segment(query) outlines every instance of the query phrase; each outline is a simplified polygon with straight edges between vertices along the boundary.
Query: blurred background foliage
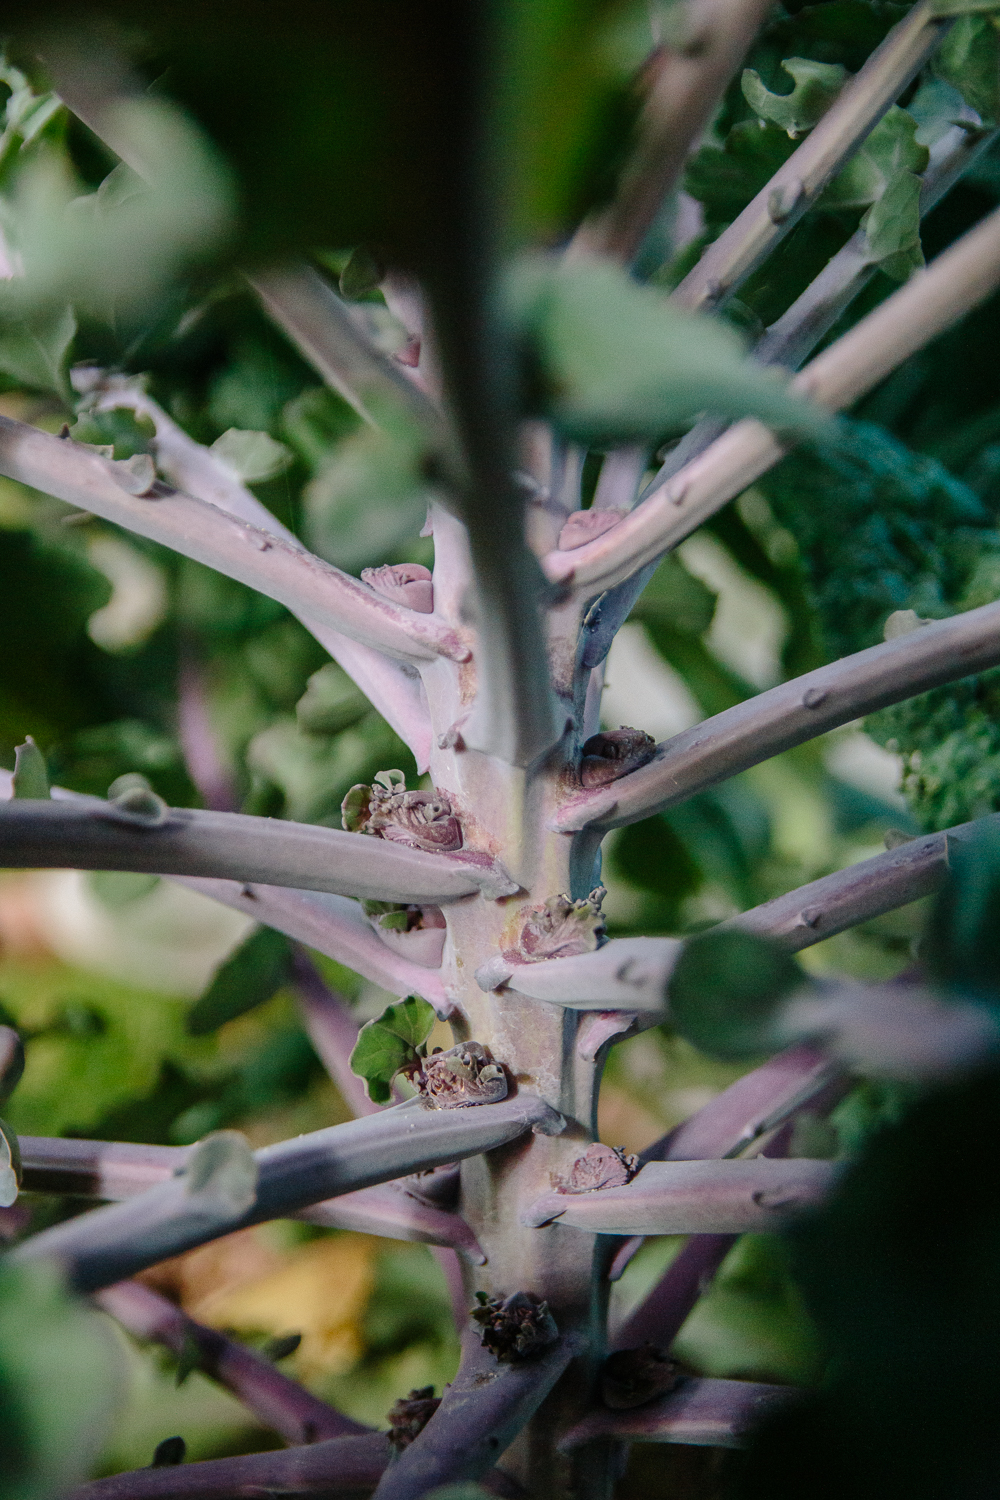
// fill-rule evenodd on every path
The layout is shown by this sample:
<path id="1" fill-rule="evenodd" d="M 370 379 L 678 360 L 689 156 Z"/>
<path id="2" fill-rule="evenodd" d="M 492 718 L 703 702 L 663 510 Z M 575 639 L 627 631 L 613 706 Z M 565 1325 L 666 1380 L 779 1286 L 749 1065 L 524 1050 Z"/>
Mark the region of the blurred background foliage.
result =
<path id="1" fill-rule="evenodd" d="M 50 93 L 13 4 L 0 151 L 0 202 L 10 294 L 0 297 L 0 412 L 129 455 L 149 449 L 149 429 L 125 412 L 91 414 L 75 398 L 67 371 L 89 363 L 134 376 L 189 434 L 238 467 L 256 495 L 323 557 L 348 568 L 433 558 L 420 534 L 426 489 L 402 434 L 373 434 L 267 321 L 233 264 L 306 244 L 334 279 L 359 240 L 409 254 L 436 284 L 456 265 L 460 198 L 468 177 L 474 40 L 456 8 L 397 6 L 399 25 L 366 29 L 355 7 L 288 7 L 171 4 L 144 10 L 140 68 L 203 124 L 228 165 L 186 124 L 193 181 L 217 184 L 219 210 L 196 245 L 170 241 L 157 284 L 62 278 L 24 239 L 27 293 L 18 293 L 18 229 L 32 203 L 42 230 L 72 202 L 98 253 L 119 243 L 137 196 L 161 231 L 177 198 L 159 204 Z M 992 600 L 1000 591 L 1000 411 L 995 374 L 1000 302 L 996 297 L 885 381 L 826 446 L 803 448 L 662 562 L 610 653 L 604 719 L 666 737 L 779 681 L 879 639 L 887 614 L 908 608 L 927 618 Z M 140 771 L 171 804 L 200 805 L 206 788 L 192 736 L 210 747 L 216 805 L 337 826 L 345 790 L 388 766 L 416 773 L 401 741 L 281 605 L 8 479 L 0 483 L 0 763 L 31 732 L 59 785 L 102 795 L 119 774 Z M 182 1144 L 229 1125 L 261 1144 L 349 1117 L 304 1033 L 280 953 L 249 1012 L 191 1030 L 191 1011 L 252 930 L 247 920 L 177 886 L 141 877 L 34 871 L 0 876 L 0 1017 L 25 1037 L 28 1067 L 7 1109 L 15 1131 Z M 887 832 L 938 828 L 1000 808 L 999 673 L 988 673 L 824 737 L 608 839 L 604 864 L 611 934 L 688 933 L 880 850 Z M 357 1418 L 379 1423 L 396 1397 L 451 1377 L 458 1351 L 443 1274 L 427 1248 L 279 1223 L 228 1238 L 148 1274 L 195 1316 L 256 1342 L 297 1331 L 303 1340 L 284 1366 Z M 532 4 L 506 37 L 508 90 L 493 104 L 511 148 L 509 232 L 519 242 L 552 243 L 582 208 L 602 200 L 629 136 L 641 27 L 627 6 Z M 781 1245 L 757 1236 L 740 1241 L 680 1336 L 678 1354 L 703 1373 L 810 1384 L 823 1376 L 826 1355 Z M 672 285 L 795 147 L 785 130 L 754 115 L 737 80 L 642 254 L 645 275 Z M 105 1472 L 148 1463 L 159 1439 L 182 1432 L 194 1458 L 273 1444 L 232 1399 L 195 1373 L 178 1382 L 169 1360 L 104 1329 L 121 1347 L 126 1393 L 99 1462 Z M 601 1102 L 601 1137 L 639 1150 L 739 1075 L 661 1029 L 613 1051 Z M 791 56 L 856 70 L 906 8 L 881 0 L 779 6 L 747 59 L 767 89 L 787 94 L 780 63 Z M 730 320 L 752 333 L 777 317 L 856 228 L 860 211 L 821 201 L 742 291 Z M 810 970 L 887 978 L 910 964 L 925 913 L 916 906 L 866 924 L 805 953 Z M 990 149 L 924 223 L 923 245 L 933 255 L 1000 201 L 1000 153 Z M 677 1494 L 712 1492 L 711 1458 L 638 1453 L 622 1494 L 670 1480 Z M 650 1240 L 614 1291 L 616 1307 L 633 1307 L 679 1246 Z M 384 993 L 318 956 L 318 968 L 364 1021 L 388 1001 Z M 81 1205 L 27 1197 L 0 1217 L 9 1241 Z M 841 1144 L 854 1144 L 893 1101 L 870 1093 L 852 1097 L 835 1118 Z M 354 312 L 388 353 L 407 339 L 375 291 Z M 841 322 L 840 332 L 895 286 L 882 272 Z M 174 45 L 196 17 L 198 48 Z M 590 452 L 584 474 L 594 483 L 603 455 Z"/>

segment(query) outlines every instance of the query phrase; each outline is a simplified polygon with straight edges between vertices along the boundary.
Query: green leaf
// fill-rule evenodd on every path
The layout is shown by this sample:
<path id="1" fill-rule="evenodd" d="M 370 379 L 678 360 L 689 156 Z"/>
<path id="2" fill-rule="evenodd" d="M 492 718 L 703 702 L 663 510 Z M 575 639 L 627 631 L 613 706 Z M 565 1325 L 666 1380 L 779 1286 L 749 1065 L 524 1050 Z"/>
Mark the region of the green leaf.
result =
<path id="1" fill-rule="evenodd" d="M 288 938 L 271 928 L 262 927 L 250 935 L 217 970 L 209 986 L 192 1008 L 187 1017 L 187 1029 L 190 1035 L 204 1035 L 266 1002 L 282 987 L 288 976 L 290 952 Z"/>
<path id="2" fill-rule="evenodd" d="M 512 280 L 511 299 L 515 320 L 539 375 L 536 405 L 570 437 L 588 443 L 653 438 L 705 411 L 735 418 L 755 416 L 773 425 L 816 434 L 830 427 L 829 418 L 787 390 L 784 380 L 745 359 L 741 339 L 732 329 L 707 315 L 693 315 L 674 308 L 657 290 L 636 284 L 624 271 L 606 264 L 563 263 L 538 259 L 522 263 Z"/>
<path id="3" fill-rule="evenodd" d="M 339 278 L 340 289 L 343 296 L 351 300 L 360 300 L 376 290 L 386 274 L 387 268 L 377 255 L 369 248 L 363 245 L 354 249 Z"/>
<path id="4" fill-rule="evenodd" d="M 45 759 L 32 737 L 28 735 L 24 743 L 15 748 L 15 768 L 12 781 L 13 798 L 33 800 L 46 800 L 51 799 L 50 787 Z"/>
<path id="5" fill-rule="evenodd" d="M 68 351 L 78 329 L 72 307 L 51 304 L 22 318 L 7 315 L 0 323 L 0 370 L 28 388 L 52 392 L 63 400 L 73 399 L 66 373 Z"/>
<path id="6" fill-rule="evenodd" d="M 8 1207 L 16 1202 L 21 1181 L 21 1158 L 17 1134 L 0 1118 L 0 1207 Z"/>
<path id="7" fill-rule="evenodd" d="M 763 124 L 757 120 L 744 120 L 735 125 L 728 133 L 722 146 L 704 145 L 691 158 L 685 172 L 685 190 L 703 205 L 707 224 L 713 228 L 731 223 L 784 163 L 795 148 L 787 133 L 772 123 Z"/>
<path id="8" fill-rule="evenodd" d="M 49 1261 L 17 1265 L 7 1262 L 0 1269 L 0 1409 L 3 1413 L 3 1462 L 0 1466 L 0 1500 L 54 1500 L 88 1478 L 109 1435 L 124 1377 L 119 1351 L 100 1315 L 66 1293 L 58 1269 Z"/>
<path id="9" fill-rule="evenodd" d="M 350 572 L 364 565 L 393 559 L 393 552 L 414 540 L 422 527 L 431 490 L 422 468 L 424 448 L 422 437 L 415 427 L 397 414 L 379 411 L 380 429 L 363 428 L 342 441 L 303 492 L 305 536 L 310 546 L 328 561 Z"/>
<path id="10" fill-rule="evenodd" d="M 406 1000 L 389 1006 L 376 1018 L 366 1023 L 361 1029 L 350 1059 L 351 1071 L 365 1080 L 368 1097 L 377 1103 L 388 1103 L 392 1097 L 391 1088 L 392 1081 L 400 1071 L 418 1061 L 417 1048 L 426 1040 L 435 1022 L 435 1012 L 428 1002 L 416 996 L 410 996 Z"/>
<path id="11" fill-rule="evenodd" d="M 293 461 L 293 455 L 287 447 L 263 431 L 252 431 L 229 428 L 211 445 L 210 453 L 240 481 L 251 484 L 266 481 L 285 471 Z"/>
<path id="12" fill-rule="evenodd" d="M 155 424 L 146 414 L 138 414 L 126 407 L 117 407 L 110 410 L 89 412 L 82 415 L 70 429 L 70 437 L 75 441 L 98 447 L 110 447 L 114 450 L 110 456 L 117 460 L 127 460 L 141 454 L 151 454 L 156 433 Z"/>
<path id="13" fill-rule="evenodd" d="M 760 118 L 774 122 L 794 138 L 804 134 L 816 125 L 839 94 L 848 76 L 845 68 L 838 64 L 829 64 L 798 57 L 783 60 L 780 68 L 794 80 L 794 87 L 789 94 L 773 93 L 765 87 L 756 71 L 750 68 L 745 69 L 742 76 L 742 91 L 749 105 Z"/>
<path id="14" fill-rule="evenodd" d="M 961 14 L 951 27 L 936 53 L 933 64 L 935 71 L 960 92 L 966 102 L 986 122 L 1000 121 L 1000 34 L 997 17 L 983 14 Z"/>
<path id="15" fill-rule="evenodd" d="M 710 931 L 687 941 L 668 982 L 669 1019 L 679 1032 L 696 1047 L 713 1056 L 729 1059 L 752 1057 L 772 1048 L 772 1027 L 780 1002 L 804 982 L 804 974 L 792 956 L 770 941 L 751 934 L 735 931 Z"/>
<path id="16" fill-rule="evenodd" d="M 243 1212 L 255 1202 L 258 1176 L 258 1166 L 249 1142 L 243 1134 L 234 1130 L 221 1130 L 207 1136 L 193 1147 L 182 1180 L 187 1193 L 203 1202 L 210 1203 L 212 1210 L 222 1215 Z"/>
<path id="17" fill-rule="evenodd" d="M 920 179 L 909 172 L 902 172 L 891 181 L 877 201 L 862 219 L 860 227 L 865 231 L 869 253 L 878 261 L 883 272 L 899 282 L 905 281 L 913 271 L 925 264 L 920 239 Z"/>

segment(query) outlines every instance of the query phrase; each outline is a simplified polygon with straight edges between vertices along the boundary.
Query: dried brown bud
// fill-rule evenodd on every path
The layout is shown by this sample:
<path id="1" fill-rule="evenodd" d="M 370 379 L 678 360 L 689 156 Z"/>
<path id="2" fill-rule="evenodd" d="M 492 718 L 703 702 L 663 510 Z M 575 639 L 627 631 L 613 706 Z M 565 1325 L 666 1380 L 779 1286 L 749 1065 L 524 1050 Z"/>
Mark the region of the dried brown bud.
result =
<path id="1" fill-rule="evenodd" d="M 517 1292 L 505 1300 L 487 1297 L 483 1292 L 477 1292 L 478 1305 L 469 1316 L 482 1327 L 482 1345 L 490 1350 L 500 1362 L 513 1363 L 536 1357 L 559 1338 L 558 1329 L 546 1303 L 531 1293 Z"/>
<path id="2" fill-rule="evenodd" d="M 553 1186 L 557 1192 L 565 1194 L 578 1194 L 601 1189 L 625 1186 L 632 1180 L 639 1168 L 639 1157 L 625 1153 L 624 1148 L 613 1148 L 595 1141 L 586 1150 L 572 1165 L 568 1173 L 553 1177 Z"/>
<path id="3" fill-rule="evenodd" d="M 494 1061 L 488 1049 L 477 1042 L 464 1042 L 446 1051 L 435 1053 L 425 1060 L 420 1081 L 421 1093 L 437 1109 L 452 1109 L 499 1102 L 507 1096 L 508 1086 L 504 1068 Z"/>
<path id="4" fill-rule="evenodd" d="M 461 825 L 453 814 L 447 797 L 428 791 L 406 791 L 404 774 L 396 769 L 378 773 L 371 788 L 359 783 L 350 789 L 342 804 L 342 823 L 348 831 L 365 833 L 429 852 L 453 852 L 463 847 Z"/>
<path id="5" fill-rule="evenodd" d="M 568 518 L 561 529 L 557 544 L 558 550 L 573 550 L 603 534 L 619 523 L 627 512 L 621 509 L 608 509 L 575 510 Z"/>
<path id="6" fill-rule="evenodd" d="M 389 1444 L 399 1452 L 408 1447 L 420 1433 L 440 1405 L 441 1398 L 435 1397 L 433 1385 L 411 1390 L 407 1397 L 399 1399 L 388 1413 L 387 1419 L 391 1425 L 387 1436 Z"/>
<path id="7" fill-rule="evenodd" d="M 601 732 L 589 738 L 583 746 L 580 775 L 583 786 L 590 788 L 605 785 L 647 763 L 655 753 L 656 741 L 644 731 L 624 726 L 617 730 Z"/>
<path id="8" fill-rule="evenodd" d="M 603 1368 L 601 1378 L 601 1394 L 605 1405 L 616 1410 L 625 1410 L 643 1405 L 675 1389 L 683 1378 L 680 1368 L 663 1350 L 647 1343 L 639 1348 L 619 1351 L 609 1356 Z"/>
<path id="9" fill-rule="evenodd" d="M 432 574 L 424 565 L 406 563 L 363 569 L 361 575 L 362 581 L 384 596 L 416 612 L 431 613 L 434 606 Z"/>
<path id="10" fill-rule="evenodd" d="M 568 896 L 560 895 L 549 898 L 544 905 L 529 916 L 521 932 L 519 943 L 521 953 L 526 961 L 533 962 L 554 957 L 564 957 L 596 950 L 604 937 L 605 925 L 600 909 L 606 890 L 599 885 L 587 898 L 573 902 Z"/>

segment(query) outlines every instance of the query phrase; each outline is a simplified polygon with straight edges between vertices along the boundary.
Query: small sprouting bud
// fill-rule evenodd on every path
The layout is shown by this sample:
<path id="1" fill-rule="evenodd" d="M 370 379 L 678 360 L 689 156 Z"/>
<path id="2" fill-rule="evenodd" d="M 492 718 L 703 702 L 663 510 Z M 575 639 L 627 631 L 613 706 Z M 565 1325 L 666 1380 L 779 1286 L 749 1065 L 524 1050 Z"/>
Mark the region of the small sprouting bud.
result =
<path id="1" fill-rule="evenodd" d="M 15 799 L 30 799 L 37 800 L 50 799 L 51 795 L 46 763 L 32 736 L 27 735 L 24 743 L 15 748 L 15 769 L 13 775 L 12 794 Z"/>
<path id="2" fill-rule="evenodd" d="M 424 565 L 406 563 L 363 569 L 361 575 L 362 581 L 384 596 L 416 612 L 432 614 L 434 605 L 432 574 Z"/>
<path id="3" fill-rule="evenodd" d="M 614 1410 L 625 1410 L 643 1405 L 675 1389 L 683 1378 L 679 1366 L 662 1350 L 648 1343 L 638 1348 L 614 1352 L 606 1361 L 601 1374 L 601 1394 L 605 1405 Z"/>
<path id="4" fill-rule="evenodd" d="M 148 453 L 138 453 L 126 459 L 111 461 L 112 472 L 116 481 L 126 492 L 135 496 L 144 496 L 150 492 L 156 482 L 156 471 L 154 461 Z"/>
<path id="5" fill-rule="evenodd" d="M 452 1109 L 501 1102 L 508 1094 L 507 1078 L 503 1067 L 494 1061 L 488 1049 L 478 1043 L 470 1040 L 446 1051 L 434 1053 L 424 1061 L 419 1081 L 422 1095 L 436 1109 Z"/>
<path id="6" fill-rule="evenodd" d="M 128 773 L 114 780 L 108 790 L 108 800 L 118 810 L 133 819 L 155 827 L 163 824 L 169 816 L 169 809 L 166 803 L 153 791 L 145 777 L 137 773 Z"/>
<path id="7" fill-rule="evenodd" d="M 589 738 L 583 746 L 580 776 L 583 786 L 589 788 L 605 785 L 646 764 L 655 755 L 656 741 L 644 731 L 624 726 L 616 730 L 601 732 Z"/>
<path id="8" fill-rule="evenodd" d="M 155 1447 L 151 1468 L 156 1468 L 176 1466 L 183 1463 L 186 1455 L 186 1442 L 182 1436 L 173 1436 L 163 1440 Z"/>
<path id="9" fill-rule="evenodd" d="M 556 547 L 562 551 L 573 550 L 600 536 L 619 523 L 627 512 L 625 510 L 609 508 L 574 511 L 568 518 L 561 529 Z"/>
<path id="10" fill-rule="evenodd" d="M 255 1203 L 257 1193 L 258 1165 L 247 1138 L 241 1133 L 233 1130 L 221 1130 L 206 1136 L 193 1147 L 183 1174 L 185 1192 L 221 1216 L 236 1215 L 246 1211 Z"/>
<path id="11" fill-rule="evenodd" d="M 538 1356 L 559 1338 L 558 1328 L 545 1303 L 532 1293 L 518 1292 L 506 1299 L 490 1298 L 483 1292 L 476 1292 L 478 1306 L 472 1310 L 470 1316 L 482 1329 L 481 1344 L 490 1350 L 500 1362 L 515 1363 Z"/>
<path id="12" fill-rule="evenodd" d="M 529 916 L 522 930 L 519 942 L 520 951 L 525 961 L 532 962 L 555 957 L 566 957 L 593 951 L 599 947 L 605 935 L 605 922 L 600 908 L 606 892 L 605 887 L 599 885 L 585 898 L 575 901 L 562 894 L 549 898 L 544 905 Z"/>
<path id="13" fill-rule="evenodd" d="M 435 1397 L 433 1384 L 411 1390 L 408 1396 L 397 1401 L 387 1415 L 390 1430 L 387 1436 L 389 1444 L 398 1452 L 409 1446 L 422 1431 L 439 1406 L 442 1398 Z"/>
<path id="14" fill-rule="evenodd" d="M 596 1190 L 626 1186 L 639 1170 L 639 1157 L 625 1152 L 624 1148 L 612 1148 L 597 1141 L 588 1146 L 584 1154 L 575 1160 L 567 1174 L 553 1176 L 553 1188 L 561 1194 L 580 1194 Z"/>
<path id="15" fill-rule="evenodd" d="M 405 776 L 398 769 L 378 773 L 372 786 L 357 785 L 351 788 L 342 804 L 342 822 L 347 831 L 364 833 L 428 852 L 454 852 L 462 847 L 462 830 L 446 796 L 434 792 L 405 790 Z"/>
<path id="16" fill-rule="evenodd" d="M 393 357 L 396 362 L 409 368 L 418 368 L 420 361 L 422 346 L 420 338 L 409 338 L 401 347 L 394 352 Z"/>

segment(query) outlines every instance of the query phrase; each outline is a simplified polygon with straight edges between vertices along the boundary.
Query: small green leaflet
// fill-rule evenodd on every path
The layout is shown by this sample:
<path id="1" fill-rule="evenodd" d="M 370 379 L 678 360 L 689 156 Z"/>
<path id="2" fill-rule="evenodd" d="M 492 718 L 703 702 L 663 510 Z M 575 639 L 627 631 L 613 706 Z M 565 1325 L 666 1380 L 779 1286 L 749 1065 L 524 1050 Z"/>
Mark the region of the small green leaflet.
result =
<path id="1" fill-rule="evenodd" d="M 0 371 L 29 388 L 53 393 L 64 400 L 73 400 L 66 373 L 68 352 L 77 331 L 76 320 L 71 306 L 51 305 L 23 317 L 8 314 L 0 323 Z"/>
<path id="2" fill-rule="evenodd" d="M 21 1159 L 17 1134 L 0 1118 L 0 1207 L 8 1207 L 14 1204 L 18 1196 L 21 1179 Z"/>
<path id="3" fill-rule="evenodd" d="M 707 315 L 694 315 L 674 308 L 660 292 L 634 282 L 624 271 L 605 263 L 569 263 L 537 258 L 521 263 L 510 282 L 510 304 L 536 384 L 534 406 L 553 419 L 569 437 L 589 444 L 655 438 L 706 411 L 736 419 L 752 415 L 772 426 L 817 435 L 831 428 L 828 416 L 790 392 L 781 376 L 752 364 L 745 356 L 741 339 L 731 328 Z"/>
<path id="4" fill-rule="evenodd" d="M 732 1060 L 752 1057 L 774 1049 L 773 1026 L 781 1002 L 806 979 L 793 957 L 765 938 L 738 931 L 709 931 L 686 942 L 668 982 L 669 1021 L 686 1039 L 708 1055 Z"/>
<path id="5" fill-rule="evenodd" d="M 339 284 L 342 295 L 349 300 L 360 300 L 378 289 L 379 285 L 386 275 L 387 268 L 371 249 L 363 245 L 355 248 L 351 254 L 339 277 Z"/>
<path id="6" fill-rule="evenodd" d="M 217 970 L 207 989 L 195 1003 L 187 1017 L 187 1029 L 190 1035 L 204 1035 L 269 1000 L 284 983 L 288 974 L 290 950 L 287 937 L 270 928 L 262 927 L 250 935 Z"/>
<path id="7" fill-rule="evenodd" d="M 929 160 L 928 148 L 916 140 L 917 122 L 907 111 L 893 105 L 873 131 L 861 149 L 832 182 L 821 199 L 822 206 L 835 209 L 871 206 L 860 223 L 867 236 L 869 253 L 889 276 L 901 281 L 924 262 L 920 242 L 919 175 L 926 170 Z"/>
<path id="8" fill-rule="evenodd" d="M 286 445 L 273 439 L 267 432 L 229 428 L 211 446 L 210 451 L 215 459 L 241 482 L 253 484 L 266 481 L 285 471 L 293 461 L 293 454 Z"/>
<path id="9" fill-rule="evenodd" d="M 18 799 L 39 800 L 50 800 L 51 796 L 46 763 L 32 736 L 28 735 L 23 744 L 15 748 L 15 768 L 12 780 L 13 797 Z"/>
<path id="10" fill-rule="evenodd" d="M 400 1071 L 418 1062 L 421 1054 L 417 1050 L 428 1038 L 435 1021 L 435 1012 L 430 1004 L 417 996 L 411 996 L 403 1001 L 389 1006 L 378 1016 L 362 1027 L 350 1059 L 351 1070 L 365 1081 L 368 1096 L 373 1102 L 384 1104 L 390 1102 L 392 1081 Z"/>
<path id="11" fill-rule="evenodd" d="M 1000 15 L 974 14 L 960 14 L 944 38 L 933 61 L 934 71 L 959 91 L 966 102 L 984 121 L 995 122 L 1000 118 Z M 986 10 L 986 6 L 964 6 L 965 10 Z"/>
<path id="12" fill-rule="evenodd" d="M 795 86 L 789 94 L 778 94 L 767 89 L 754 69 L 745 69 L 742 76 L 742 90 L 746 101 L 760 118 L 774 122 L 794 138 L 804 134 L 815 126 L 839 94 L 848 76 L 845 68 L 838 64 L 827 64 L 793 56 L 781 62 L 782 71 L 791 76 Z"/>

